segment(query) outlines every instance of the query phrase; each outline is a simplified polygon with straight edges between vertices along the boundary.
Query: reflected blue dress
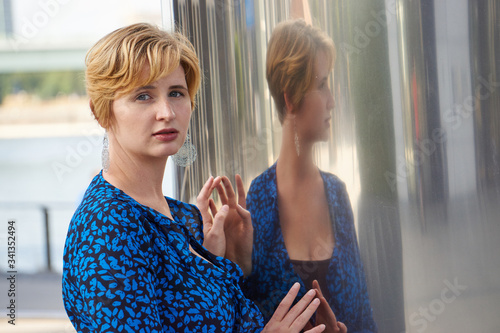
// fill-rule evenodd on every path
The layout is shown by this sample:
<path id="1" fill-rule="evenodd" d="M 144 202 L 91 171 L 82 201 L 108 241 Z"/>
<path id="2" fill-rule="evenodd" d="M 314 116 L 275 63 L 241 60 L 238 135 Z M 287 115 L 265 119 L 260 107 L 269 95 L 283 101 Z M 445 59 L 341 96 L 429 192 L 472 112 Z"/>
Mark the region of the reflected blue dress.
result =
<path id="1" fill-rule="evenodd" d="M 202 246 L 203 239 L 201 215 L 195 206 L 167 198 L 173 220 L 137 202 L 122 191 L 108 183 L 100 173 L 92 181 L 71 221 L 65 245 L 63 275 L 63 300 L 68 316 L 78 332 L 260 332 L 264 326 L 262 315 L 254 303 L 245 297 L 239 285 L 243 276 L 240 268 L 230 261 L 212 254 Z M 189 245 L 211 262 L 206 261 L 190 252 Z"/>
<path id="2" fill-rule="evenodd" d="M 247 197 L 247 209 L 251 212 L 254 229 L 254 242 L 252 258 L 252 273 L 245 281 L 243 287 L 245 294 L 259 306 L 266 320 L 270 318 L 282 299 L 294 282 L 301 282 L 300 298 L 307 291 L 304 282 L 296 272 L 287 252 L 280 227 L 275 164 L 252 181 Z M 328 274 L 325 278 L 327 286 L 321 286 L 327 296 L 327 300 L 338 320 L 344 323 L 350 333 L 357 332 L 378 332 L 374 321 L 370 304 L 362 261 L 360 257 L 351 206 L 344 183 L 335 176 L 329 173 L 321 172 L 329 205 L 331 221 L 335 235 L 336 244 L 327 269 Z"/>

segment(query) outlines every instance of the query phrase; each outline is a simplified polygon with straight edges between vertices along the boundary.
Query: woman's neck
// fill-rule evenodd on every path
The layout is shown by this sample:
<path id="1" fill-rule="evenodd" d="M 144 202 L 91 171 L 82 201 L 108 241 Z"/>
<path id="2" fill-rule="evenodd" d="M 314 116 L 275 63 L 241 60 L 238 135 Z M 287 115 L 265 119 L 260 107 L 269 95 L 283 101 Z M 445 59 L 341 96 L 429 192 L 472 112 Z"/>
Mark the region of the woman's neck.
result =
<path id="1" fill-rule="evenodd" d="M 297 152 L 297 148 L 295 142 L 295 134 L 292 127 L 288 124 L 284 124 L 282 134 L 282 143 L 277 163 L 277 173 L 280 174 L 282 179 L 293 180 L 294 182 L 312 178 L 318 174 L 318 170 L 313 160 L 313 144 L 308 142 L 299 141 L 299 155 Z"/>
<path id="2" fill-rule="evenodd" d="M 138 202 L 156 210 L 170 217 L 170 213 L 168 208 L 168 204 L 164 198 L 162 190 L 162 185 L 166 162 L 166 159 L 155 159 L 150 161 L 136 160 L 121 157 L 119 154 L 112 154 L 110 151 L 110 161 L 109 170 L 103 173 L 103 177 L 111 184 L 124 192 Z"/>

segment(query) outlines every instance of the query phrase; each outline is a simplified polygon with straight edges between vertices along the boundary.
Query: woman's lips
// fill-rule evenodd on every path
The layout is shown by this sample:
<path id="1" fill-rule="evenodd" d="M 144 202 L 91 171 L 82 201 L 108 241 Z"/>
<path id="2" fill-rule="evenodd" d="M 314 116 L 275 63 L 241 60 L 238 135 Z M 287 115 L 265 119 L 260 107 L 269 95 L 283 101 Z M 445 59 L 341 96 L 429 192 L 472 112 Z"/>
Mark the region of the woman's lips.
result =
<path id="1" fill-rule="evenodd" d="M 178 137 L 179 133 L 177 130 L 173 129 L 163 129 L 165 130 L 161 130 L 154 133 L 153 136 L 157 139 L 164 142 L 172 141 L 176 139 Z"/>

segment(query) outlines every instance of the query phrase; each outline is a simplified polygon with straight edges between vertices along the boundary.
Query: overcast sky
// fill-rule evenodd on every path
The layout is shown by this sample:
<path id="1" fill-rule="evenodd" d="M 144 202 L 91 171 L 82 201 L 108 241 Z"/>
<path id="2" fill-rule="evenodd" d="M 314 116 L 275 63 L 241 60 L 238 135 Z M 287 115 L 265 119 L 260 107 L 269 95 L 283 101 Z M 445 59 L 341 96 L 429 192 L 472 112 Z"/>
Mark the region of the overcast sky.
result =
<path id="1" fill-rule="evenodd" d="M 170 1 L 163 0 L 12 0 L 14 34 L 29 39 L 30 43 L 39 44 L 59 44 L 63 43 L 78 44 L 86 44 L 93 43 L 106 34 L 119 27 L 136 22 L 149 22 L 161 26 L 162 22 L 161 9 L 161 2 L 168 3 Z"/>

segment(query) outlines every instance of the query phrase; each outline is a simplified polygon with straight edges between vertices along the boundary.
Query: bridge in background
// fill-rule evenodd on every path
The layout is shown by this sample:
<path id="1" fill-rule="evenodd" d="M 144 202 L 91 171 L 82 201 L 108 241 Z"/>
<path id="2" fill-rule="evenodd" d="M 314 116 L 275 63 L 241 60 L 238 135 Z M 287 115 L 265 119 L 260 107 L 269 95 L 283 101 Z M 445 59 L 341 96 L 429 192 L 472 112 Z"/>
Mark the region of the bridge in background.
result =
<path id="1" fill-rule="evenodd" d="M 0 74 L 9 73 L 32 72 L 58 71 L 71 70 L 83 70 L 85 67 L 85 55 L 88 50 L 88 47 L 82 48 L 73 47 L 54 49 L 48 49 L 36 48 L 31 49 L 25 48 L 17 50 L 9 46 L 0 49 Z"/>

